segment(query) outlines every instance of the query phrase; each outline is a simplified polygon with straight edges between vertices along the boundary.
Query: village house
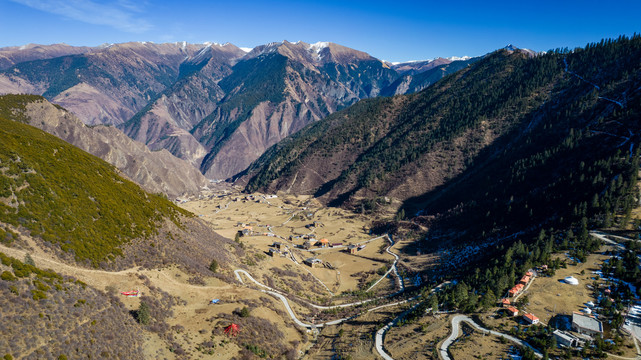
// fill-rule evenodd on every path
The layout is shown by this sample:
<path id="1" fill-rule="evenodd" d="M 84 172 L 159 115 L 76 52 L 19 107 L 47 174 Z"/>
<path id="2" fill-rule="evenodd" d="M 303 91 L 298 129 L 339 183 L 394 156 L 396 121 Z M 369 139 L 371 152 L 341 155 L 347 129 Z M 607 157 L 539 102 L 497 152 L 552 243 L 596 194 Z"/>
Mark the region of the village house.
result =
<path id="1" fill-rule="evenodd" d="M 277 254 L 281 252 L 280 251 L 274 248 L 269 248 L 268 250 L 268 254 L 273 257 Z"/>
<path id="2" fill-rule="evenodd" d="M 310 240 L 306 240 L 303 244 L 303 248 L 307 250 L 311 249 L 312 247 L 312 242 Z"/>
<path id="3" fill-rule="evenodd" d="M 524 275 L 526 276 L 523 276 L 519 282 L 519 284 L 527 285 L 530 281 L 530 276 Z"/>
<path id="4" fill-rule="evenodd" d="M 524 288 L 523 284 L 520 284 L 520 283 L 516 285 L 511 289 L 509 291 L 509 296 L 513 297 L 520 293 L 523 289 Z"/>
<path id="5" fill-rule="evenodd" d="M 505 298 L 501 299 L 500 303 L 502 307 L 507 307 L 511 306 L 511 302 L 508 298 Z"/>
<path id="6" fill-rule="evenodd" d="M 315 258 L 309 258 L 304 260 L 304 263 L 309 266 L 313 268 L 319 267 L 322 263 L 323 262 L 319 259 Z"/>
<path id="7" fill-rule="evenodd" d="M 280 250 L 282 250 L 283 244 L 280 242 L 274 242 L 272 246 L 277 249 Z"/>
<path id="8" fill-rule="evenodd" d="M 517 308 L 510 306 L 508 307 L 506 307 L 505 310 L 510 316 L 514 317 L 518 316 L 519 310 Z"/>
<path id="9" fill-rule="evenodd" d="M 523 319 L 529 324 L 534 325 L 539 323 L 540 322 L 539 318 L 535 316 L 536 315 L 529 313 L 527 313 L 523 315 Z"/>
<path id="10" fill-rule="evenodd" d="M 356 254 L 358 250 L 358 249 L 356 245 L 349 245 L 348 248 L 349 253 L 352 254 Z"/>
<path id="11" fill-rule="evenodd" d="M 319 241 L 321 247 L 325 248 L 326 246 L 327 248 L 329 244 L 329 240 L 325 238 L 324 238 Z"/>
<path id="12" fill-rule="evenodd" d="M 591 336 L 601 335 L 603 332 L 603 327 L 601 322 L 592 316 L 588 316 L 577 312 L 573 312 L 572 319 L 572 330 L 580 334 Z"/>

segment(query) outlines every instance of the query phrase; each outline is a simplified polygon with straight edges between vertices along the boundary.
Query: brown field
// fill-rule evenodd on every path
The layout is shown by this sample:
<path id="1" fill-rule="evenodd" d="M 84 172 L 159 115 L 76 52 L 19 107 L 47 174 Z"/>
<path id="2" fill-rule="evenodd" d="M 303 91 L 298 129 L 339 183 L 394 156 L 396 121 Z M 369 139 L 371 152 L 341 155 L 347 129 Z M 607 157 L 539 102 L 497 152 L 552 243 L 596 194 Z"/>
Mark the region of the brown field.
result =
<path id="1" fill-rule="evenodd" d="M 449 335 L 451 331 L 451 316 L 441 314 L 436 316 L 428 315 L 424 316 L 419 320 L 413 323 L 391 328 L 386 335 L 385 342 L 385 348 L 394 359 L 438 359 L 436 351 L 438 343 Z"/>
<path id="2" fill-rule="evenodd" d="M 529 298 L 529 305 L 524 309 L 540 318 L 541 322 L 546 323 L 556 314 L 570 315 L 575 311 L 579 311 L 585 308 L 585 303 L 591 301 L 596 302 L 592 295 L 592 291 L 586 287 L 594 282 L 593 278 L 595 276 L 592 272 L 600 269 L 600 265 L 608 256 L 597 254 L 592 254 L 587 257 L 586 262 L 573 265 L 568 265 L 566 269 L 561 268 L 557 270 L 554 276 L 548 277 L 536 277 L 526 293 Z M 579 281 L 579 285 L 570 285 L 560 281 L 568 276 L 573 276 Z M 565 255 L 559 254 L 558 257 L 562 259 L 566 259 Z M 607 247 L 600 249 L 604 251 Z M 584 274 L 580 274 L 583 270 Z"/>
<path id="3" fill-rule="evenodd" d="M 225 196 L 215 196 L 209 199 L 186 202 L 181 206 L 210 222 L 219 233 L 233 239 L 237 232 L 244 228 L 239 223 L 251 226 L 255 234 L 239 238 L 254 257 L 255 266 L 250 264 L 250 271 L 260 282 L 265 276 L 272 279 L 277 288 L 306 298 L 311 301 L 319 301 L 346 292 L 364 289 L 366 283 L 372 283 L 381 277 L 375 271 L 393 262 L 394 258 L 383 250 L 390 244 L 383 238 L 367 243 L 365 248 L 354 254 L 349 254 L 346 248 L 313 248 L 312 251 L 296 248 L 304 243 L 303 239 L 288 240 L 290 236 L 314 234 L 318 240 L 327 238 L 330 244 L 339 243 L 344 246 L 351 244 L 361 244 L 376 237 L 369 234 L 369 219 L 340 209 L 322 207 L 319 203 L 307 196 L 280 196 L 276 198 L 266 198 L 260 194 L 254 194 L 251 201 L 247 194 L 232 193 Z M 272 267 L 296 272 L 302 275 L 309 274 L 315 276 L 315 281 L 298 282 L 296 288 L 289 286 L 271 271 Z M 299 264 L 294 263 L 289 257 L 278 256 L 272 257 L 268 256 L 268 250 L 275 241 L 285 244 Z M 315 257 L 335 268 L 320 267 L 312 268 L 303 264 L 304 259 Z M 371 290 L 380 293 L 386 293 L 394 290 L 392 281 L 384 280 Z M 315 221 L 323 225 L 316 227 L 309 226 Z M 267 225 L 276 236 L 265 236 L 269 232 Z M 306 218 L 307 212 L 314 215 Z"/>
<path id="4" fill-rule="evenodd" d="M 463 335 L 459 337 L 457 341 L 448 349 L 454 359 L 505 359 L 510 357 L 508 355 L 515 344 L 508 341 L 501 342 L 498 336 L 486 335 L 473 329 L 465 324 L 462 324 Z"/>

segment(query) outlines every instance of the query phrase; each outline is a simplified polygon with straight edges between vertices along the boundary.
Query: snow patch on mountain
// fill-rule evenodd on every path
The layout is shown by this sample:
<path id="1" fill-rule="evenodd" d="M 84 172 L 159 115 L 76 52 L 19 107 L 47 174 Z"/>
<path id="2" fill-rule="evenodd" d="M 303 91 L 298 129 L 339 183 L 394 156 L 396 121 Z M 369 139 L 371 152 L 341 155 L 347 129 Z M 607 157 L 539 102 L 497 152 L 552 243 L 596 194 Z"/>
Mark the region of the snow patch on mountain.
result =
<path id="1" fill-rule="evenodd" d="M 323 49 L 329 47 L 329 42 L 316 42 L 318 43 L 310 44 L 309 48 L 310 52 L 312 50 L 318 53 Z"/>
<path id="2" fill-rule="evenodd" d="M 240 47 L 238 48 L 247 53 L 248 53 L 253 50 L 253 48 L 247 47 Z"/>
<path id="3" fill-rule="evenodd" d="M 395 65 L 406 64 L 410 64 L 424 62 L 428 62 L 428 63 L 433 61 L 436 59 L 428 59 L 424 60 L 414 60 L 399 62 L 391 62 L 391 64 L 397 66 Z"/>

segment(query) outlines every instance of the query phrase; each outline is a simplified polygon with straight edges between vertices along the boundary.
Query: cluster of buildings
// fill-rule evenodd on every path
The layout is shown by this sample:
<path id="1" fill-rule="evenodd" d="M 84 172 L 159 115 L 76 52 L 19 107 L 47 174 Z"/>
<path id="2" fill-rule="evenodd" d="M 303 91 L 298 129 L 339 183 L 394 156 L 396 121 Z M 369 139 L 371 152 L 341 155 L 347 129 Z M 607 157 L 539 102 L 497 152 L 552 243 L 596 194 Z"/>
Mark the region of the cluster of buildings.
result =
<path id="1" fill-rule="evenodd" d="M 588 308 L 585 314 L 580 312 L 573 312 L 571 322 L 571 331 L 555 330 L 553 334 L 559 346 L 572 347 L 577 347 L 584 346 L 586 342 L 591 340 L 596 336 L 602 336 L 603 332 L 603 323 L 591 314 L 589 307 L 595 306 L 591 301 L 587 303 Z M 500 300 L 500 305 L 505 312 L 513 317 L 519 316 L 519 310 L 515 307 L 510 299 L 520 294 L 528 283 L 532 281 L 533 273 L 527 272 L 515 286 L 508 292 L 509 296 Z M 523 321 L 528 324 L 537 324 L 541 321 L 533 314 L 525 312 L 522 316 Z M 574 285 L 578 283 L 575 278 L 568 277 L 562 281 Z"/>
<path id="2" fill-rule="evenodd" d="M 509 297 L 514 297 L 521 293 L 527 284 L 531 281 L 534 274 L 530 271 L 528 271 L 513 288 L 511 288 L 508 292 Z"/>
<path id="3" fill-rule="evenodd" d="M 289 255 L 288 246 L 280 242 L 274 242 L 268 250 L 268 254 L 273 257 L 277 255 L 285 256 Z"/>
<path id="4" fill-rule="evenodd" d="M 518 296 L 532 280 L 534 276 L 534 272 L 528 271 L 522 277 L 516 285 L 508 291 L 508 297 L 501 299 L 500 303 L 502 307 L 510 316 L 515 317 L 519 316 L 519 310 L 514 306 L 509 298 L 512 298 Z M 525 322 L 532 325 L 540 323 L 540 319 L 533 314 L 529 313 L 525 313 L 521 316 Z"/>
<path id="5" fill-rule="evenodd" d="M 501 301 L 501 305 L 505 312 L 507 312 L 509 316 L 516 317 L 519 315 L 519 311 L 511 302 L 508 298 L 502 298 Z M 539 323 L 540 319 L 533 314 L 529 313 L 524 313 L 522 316 L 523 320 L 530 325 L 534 325 Z"/>

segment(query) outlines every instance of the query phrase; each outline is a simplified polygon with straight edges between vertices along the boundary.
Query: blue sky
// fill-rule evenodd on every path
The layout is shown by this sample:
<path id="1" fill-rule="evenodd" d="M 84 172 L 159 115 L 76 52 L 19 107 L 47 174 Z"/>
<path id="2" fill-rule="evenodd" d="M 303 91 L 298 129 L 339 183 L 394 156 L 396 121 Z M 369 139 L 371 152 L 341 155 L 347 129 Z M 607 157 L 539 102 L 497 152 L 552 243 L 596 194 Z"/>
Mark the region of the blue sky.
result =
<path id="1" fill-rule="evenodd" d="M 395 1 L 326 0 L 322 2 L 298 1 L 235 1 L 203 0 L 193 1 L 109 0 L 0 0 L 0 47 L 36 43 L 43 44 L 62 43 L 92 46 L 108 43 L 135 41 L 169 42 L 184 41 L 199 43 L 207 41 L 223 43 L 230 42 L 238 46 L 247 47 L 283 40 L 308 42 L 331 41 L 367 52 L 378 58 L 390 61 L 401 61 L 465 55 L 481 55 L 509 44 L 540 51 L 561 47 L 572 48 L 602 39 L 641 32 L 641 0 L 603 1 L 547 0 L 522 2 L 504 1 Z"/>

